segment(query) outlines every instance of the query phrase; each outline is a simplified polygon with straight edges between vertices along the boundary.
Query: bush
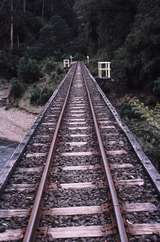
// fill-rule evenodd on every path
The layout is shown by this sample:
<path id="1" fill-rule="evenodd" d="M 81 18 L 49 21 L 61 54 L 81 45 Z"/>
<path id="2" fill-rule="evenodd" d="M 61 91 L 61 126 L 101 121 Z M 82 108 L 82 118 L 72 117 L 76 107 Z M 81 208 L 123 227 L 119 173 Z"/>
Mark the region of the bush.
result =
<path id="1" fill-rule="evenodd" d="M 160 157 L 159 151 L 160 147 L 160 142 L 159 144 L 160 136 L 160 104 L 158 103 L 154 108 L 150 108 L 147 106 L 137 98 L 130 98 L 127 103 L 126 99 L 121 108 L 122 110 L 123 116 L 127 117 L 130 120 L 126 119 L 124 120 L 129 122 L 127 122 L 129 126 L 134 132 L 137 136 L 143 148 L 147 155 L 149 155 L 153 160 L 158 169 L 160 169 L 159 161 Z"/>
<path id="2" fill-rule="evenodd" d="M 15 99 L 21 98 L 22 97 L 24 92 L 25 92 L 25 88 L 23 84 L 23 82 L 22 84 L 19 80 L 15 79 L 12 79 L 11 82 L 11 87 L 10 94 L 9 96 Z"/>
<path id="3" fill-rule="evenodd" d="M 36 61 L 27 57 L 22 57 L 19 62 L 18 67 L 18 75 L 19 79 L 20 79 L 27 83 L 32 83 L 38 81 L 40 77 L 40 69 Z"/>
<path id="4" fill-rule="evenodd" d="M 132 118 L 133 116 L 133 111 L 130 104 L 125 102 L 125 103 L 122 104 L 120 111 L 121 116 L 124 117 Z"/>
<path id="5" fill-rule="evenodd" d="M 30 31 L 35 34 L 38 34 L 40 30 L 45 24 L 45 22 L 43 18 L 36 16 L 32 16 L 34 17 L 29 17 L 27 20 L 27 27 L 29 27 Z"/>
<path id="6" fill-rule="evenodd" d="M 52 72 L 50 78 L 52 82 L 55 81 L 56 83 L 56 80 L 57 76 L 55 72 Z"/>
<path id="7" fill-rule="evenodd" d="M 43 105 L 48 101 L 51 96 L 53 92 L 53 90 L 48 88 L 44 88 L 41 93 L 41 96 L 39 101 L 39 105 Z"/>
<path id="8" fill-rule="evenodd" d="M 58 67 L 56 71 L 57 73 L 57 75 L 59 75 L 63 74 L 63 71 L 61 67 Z"/>
<path id="9" fill-rule="evenodd" d="M 4 51 L 0 50 L 0 76 L 4 77 L 5 78 L 9 78 L 9 79 L 14 76 L 17 76 L 17 69 L 18 57 L 14 55 L 12 55 L 6 51 Z"/>
<path id="10" fill-rule="evenodd" d="M 153 91 L 154 95 L 160 98 L 160 76 L 155 82 L 154 80 L 154 84 Z"/>
<path id="11" fill-rule="evenodd" d="M 51 96 L 53 92 L 53 90 L 49 88 L 46 88 L 45 86 L 45 88 L 41 90 L 41 89 L 35 86 L 31 94 L 30 103 L 34 105 L 43 105 L 48 101 Z"/>
<path id="12" fill-rule="evenodd" d="M 127 59 L 127 55 L 126 50 L 125 48 L 120 48 L 114 52 L 114 58 L 112 62 L 113 72 L 114 77 L 119 79 L 119 80 L 123 81 L 127 79 L 126 73 L 126 69 L 128 65 L 128 63 L 126 59 Z"/>
<path id="13" fill-rule="evenodd" d="M 30 99 L 30 103 L 34 105 L 39 105 L 39 100 L 41 95 L 41 91 L 40 88 L 39 88 L 36 86 L 35 85 L 32 91 Z"/>
<path id="14" fill-rule="evenodd" d="M 56 66 L 55 61 L 51 58 L 47 58 L 43 64 L 43 69 L 42 67 L 43 72 L 49 74 L 54 71 Z"/>

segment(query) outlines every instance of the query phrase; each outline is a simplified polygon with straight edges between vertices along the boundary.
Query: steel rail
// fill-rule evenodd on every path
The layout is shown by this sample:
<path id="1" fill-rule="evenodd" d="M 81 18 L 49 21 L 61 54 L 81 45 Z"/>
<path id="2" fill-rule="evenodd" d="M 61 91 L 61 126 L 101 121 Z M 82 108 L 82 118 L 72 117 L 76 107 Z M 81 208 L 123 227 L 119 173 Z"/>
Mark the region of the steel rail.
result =
<path id="1" fill-rule="evenodd" d="M 94 107 L 91 96 L 89 90 L 88 85 L 84 76 L 83 71 L 82 73 L 82 77 L 85 84 L 86 89 L 90 105 L 90 108 L 92 113 L 95 129 L 101 154 L 105 170 L 108 183 L 112 201 L 112 203 L 114 210 L 116 221 L 118 229 L 120 240 L 122 242 L 128 242 L 128 239 L 124 223 L 123 218 L 121 212 L 121 208 L 118 199 L 117 193 L 115 187 L 110 169 L 109 162 L 108 162 L 104 147 L 98 124 L 97 119 L 95 112 Z M 82 70 L 84 70 L 83 67 Z"/>
<path id="2" fill-rule="evenodd" d="M 42 197 L 46 183 L 47 178 L 49 170 L 53 156 L 54 151 L 57 138 L 61 123 L 64 113 L 68 99 L 70 94 L 71 88 L 76 72 L 77 68 L 77 64 L 76 64 L 74 72 L 70 82 L 68 90 L 65 98 L 64 103 L 62 108 L 57 122 L 56 127 L 51 144 L 47 158 L 46 162 L 38 189 L 37 194 L 36 192 L 36 197 L 34 201 L 34 205 L 33 205 L 27 228 L 24 235 L 23 242 L 34 242 L 34 240 L 37 228 L 38 228 L 40 216 L 40 212 Z"/>
<path id="3" fill-rule="evenodd" d="M 140 161 L 145 170 L 148 174 L 151 181 L 158 192 L 160 195 L 160 175 L 159 173 L 149 158 L 144 152 L 142 147 L 138 141 L 136 137 L 129 128 L 122 120 L 115 108 L 102 90 L 99 85 L 96 81 L 95 79 L 89 71 L 87 67 L 85 65 L 85 69 L 89 76 L 91 80 L 92 80 L 103 100 L 106 104 L 108 108 L 112 114 L 118 125 L 123 132 L 129 143 L 135 152 L 135 153 L 137 157 Z"/>
<path id="4" fill-rule="evenodd" d="M 24 138 L 20 144 L 17 147 L 14 152 L 5 164 L 3 168 L 0 171 L 0 195 L 3 191 L 4 188 L 5 190 L 5 185 L 6 185 L 14 169 L 20 158 L 21 158 L 25 151 L 26 147 L 31 139 L 35 133 L 46 113 L 52 102 L 56 98 L 58 93 L 61 89 L 62 88 L 67 77 L 71 72 L 71 67 L 70 69 L 63 79 L 57 87 L 48 101 L 44 107 L 44 108 L 37 117 L 31 128 L 26 134 Z"/>

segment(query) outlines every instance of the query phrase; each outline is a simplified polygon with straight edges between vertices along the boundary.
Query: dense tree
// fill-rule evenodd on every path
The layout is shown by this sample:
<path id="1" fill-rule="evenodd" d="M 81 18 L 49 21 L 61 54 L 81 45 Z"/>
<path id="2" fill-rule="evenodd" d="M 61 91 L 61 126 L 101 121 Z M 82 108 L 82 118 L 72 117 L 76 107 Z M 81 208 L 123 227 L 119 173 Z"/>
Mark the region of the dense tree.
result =
<path id="1" fill-rule="evenodd" d="M 71 32 L 69 27 L 66 22 L 62 17 L 58 16 L 52 16 L 50 20 L 40 31 L 39 38 L 36 44 L 37 45 L 39 45 L 40 50 L 43 50 L 43 53 L 53 55 L 55 55 L 57 51 L 60 51 L 62 55 L 68 44 L 68 42 L 71 38 L 70 34 Z"/>
<path id="2" fill-rule="evenodd" d="M 156 88 L 160 86 L 160 71 L 159 67 L 160 61 L 160 14 L 160 0 L 103 0 L 99 1 L 95 0 L 2 0 L 0 6 L 0 57 L 4 57 L 0 61 L 8 60 L 11 54 L 17 59 L 27 55 L 38 59 L 46 56 L 53 55 L 57 58 L 71 53 L 77 56 L 86 55 L 88 54 L 94 57 L 112 60 L 115 77 L 126 82 L 131 87 L 141 88 L 147 85 L 150 89 L 157 93 Z M 3 64 L 8 71 L 8 63 L 3 63 Z M 5 54 L 9 56 L 4 58 Z"/>
<path id="3" fill-rule="evenodd" d="M 135 2 L 126 0 L 100 0 L 102 1 L 90 0 L 86 1 L 82 0 L 81 1 L 77 1 L 75 5 L 75 9 L 79 18 L 80 22 L 80 33 L 86 36 L 86 41 L 88 44 L 90 52 L 96 53 L 100 49 L 105 49 L 109 56 L 112 56 L 114 50 L 123 44 L 124 40 L 130 29 L 132 23 L 136 8 Z"/>
<path id="4" fill-rule="evenodd" d="M 68 27 L 68 29 L 71 29 L 70 34 L 73 33 L 72 36 L 73 37 L 76 30 L 76 16 L 73 10 L 73 6 L 74 2 L 73 0 L 68 1 L 60 0 L 33 0 L 35 1 L 27 0 L 9 0 L 7 1 L 3 0 L 3 2 L 0 6 L 0 49 L 9 49 L 14 50 L 18 48 L 25 48 L 28 46 L 35 46 L 35 41 L 40 38 L 42 28 L 47 28 L 50 23 L 50 18 L 57 15 L 60 16 L 63 22 L 59 22 L 59 28 L 63 32 L 62 28 L 62 24 L 64 23 L 64 28 Z"/>
<path id="5" fill-rule="evenodd" d="M 155 81 L 160 77 L 160 68 L 159 70 L 160 62 L 160 14 L 159 16 L 160 10 L 160 2 L 157 0 L 141 0 L 138 5 L 138 9 L 133 26 L 124 43 L 121 48 L 115 54 L 115 60 L 116 62 L 120 61 L 121 65 L 117 68 L 123 72 L 122 77 L 128 81 L 128 85 L 137 88 L 146 86 L 146 85 L 152 89 Z"/>

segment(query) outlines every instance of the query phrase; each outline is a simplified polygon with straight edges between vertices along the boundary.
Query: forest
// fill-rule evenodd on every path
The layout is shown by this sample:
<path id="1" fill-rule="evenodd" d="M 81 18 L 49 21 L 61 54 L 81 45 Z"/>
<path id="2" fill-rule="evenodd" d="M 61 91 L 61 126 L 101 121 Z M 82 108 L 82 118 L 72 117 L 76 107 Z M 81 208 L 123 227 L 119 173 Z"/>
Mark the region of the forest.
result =
<path id="1" fill-rule="evenodd" d="M 103 0 L 99 1 L 95 0 L 36 0 L 32 1 L 28 0 L 1 0 L 0 9 L 0 75 L 17 76 L 17 66 L 20 58 L 25 56 L 32 59 L 39 60 L 51 56 L 57 59 L 61 59 L 65 56 L 71 54 L 76 58 L 85 57 L 88 53 L 92 58 L 107 59 L 111 59 L 113 63 L 114 76 L 127 84 L 131 88 L 146 88 L 153 92 L 155 96 L 160 96 L 160 70 L 159 66 L 160 62 L 160 37 L 160 2 L 157 0 Z"/>
<path id="2" fill-rule="evenodd" d="M 71 55 L 76 59 L 83 60 L 89 55 L 93 64 L 97 63 L 98 60 L 110 60 L 112 63 L 112 73 L 114 90 L 119 87 L 117 92 L 122 93 L 123 98 L 120 102 L 120 112 L 125 119 L 130 121 L 131 126 L 143 141 L 147 152 L 152 153 L 155 158 L 159 157 L 158 150 L 158 141 L 160 137 L 160 117 L 159 113 L 160 109 L 159 101 L 160 97 L 160 0 L 154 0 L 62 0 L 1 0 L 0 5 L 0 76 L 12 81 L 11 97 L 20 97 L 24 91 L 26 85 L 36 83 L 39 79 L 48 76 L 51 80 L 59 78 L 63 71 L 60 66 L 57 68 L 54 63 L 58 62 Z M 36 104 L 44 104 L 52 92 L 51 88 L 39 90 L 34 84 L 31 99 L 31 103 Z M 108 88 L 104 88 L 109 96 Z M 93 73 L 96 73 L 93 67 Z"/>

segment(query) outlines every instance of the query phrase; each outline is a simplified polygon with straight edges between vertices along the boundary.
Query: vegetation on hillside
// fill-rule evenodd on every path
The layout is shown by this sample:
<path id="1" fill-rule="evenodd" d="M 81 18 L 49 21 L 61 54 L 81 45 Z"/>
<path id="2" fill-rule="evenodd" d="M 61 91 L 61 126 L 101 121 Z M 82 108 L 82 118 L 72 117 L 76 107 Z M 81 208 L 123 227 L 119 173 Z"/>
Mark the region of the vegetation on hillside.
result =
<path id="1" fill-rule="evenodd" d="M 151 97 L 150 102 L 143 105 L 141 100 L 136 99 L 132 99 L 132 94 L 121 107 L 122 114 L 127 121 L 133 128 L 140 138 L 146 149 L 149 154 L 153 151 L 153 158 L 159 158 L 157 150 L 159 149 L 158 141 L 159 137 L 159 111 L 160 91 L 160 0 L 103 0 L 99 1 L 95 0 L 33 0 L 2 0 L 0 4 L 0 77 L 10 80 L 12 86 L 9 99 L 11 103 L 18 103 L 20 99 L 27 98 L 32 105 L 42 105 L 48 100 L 58 81 L 62 77 L 63 73 L 61 65 L 56 63 L 61 62 L 63 58 L 73 55 L 75 59 L 85 59 L 88 54 L 92 61 L 91 66 L 95 75 L 97 70 L 97 60 L 107 60 L 112 61 L 112 75 L 114 82 L 107 85 L 103 84 L 104 91 L 109 94 L 119 101 L 119 97 L 132 92 L 139 98 L 139 92 Z M 150 129 L 146 132 L 146 126 Z"/>
<path id="2" fill-rule="evenodd" d="M 121 115 L 127 123 L 129 126 L 137 136 L 145 151 L 154 161 L 155 164 L 160 171 L 160 166 L 159 162 L 160 156 L 159 149 L 160 151 L 160 142 L 159 144 L 160 136 L 160 103 L 155 106 L 151 108 L 144 104 L 144 102 L 137 98 L 133 97 L 133 98 L 126 96 L 123 100 L 120 111 Z"/>
<path id="3" fill-rule="evenodd" d="M 147 89 L 154 94 L 153 89 L 157 88 L 157 81 L 160 76 L 160 71 L 159 67 L 160 61 L 160 4 L 159 0 L 142 0 L 138 1 L 128 0 L 104 0 L 100 1 L 92 0 L 82 0 L 75 3 L 75 8 L 81 22 L 79 34 L 82 45 L 81 46 L 84 54 L 89 53 L 97 57 L 97 59 L 108 60 L 112 60 L 112 67 L 114 74 L 114 78 L 119 80 L 125 83 L 127 87 L 137 89 Z"/>
<path id="4" fill-rule="evenodd" d="M 62 64 L 60 63 L 54 62 L 56 61 L 52 58 L 47 58 L 40 62 L 39 63 L 35 60 L 28 58 L 24 57 L 26 58 L 21 58 L 17 67 L 18 77 L 16 78 L 12 78 L 11 81 L 11 86 L 9 98 L 9 106 L 12 105 L 17 106 L 24 101 L 24 104 L 19 106 L 25 108 L 25 102 L 26 102 L 34 106 L 42 106 L 48 101 L 57 85 L 62 78 L 64 74 L 64 70 Z"/>
<path id="5" fill-rule="evenodd" d="M 27 0 L 2 0 L 0 7 L 0 63 L 2 63 L 0 70 L 0 74 L 13 77 L 17 75 L 16 68 L 20 58 L 30 58 L 38 61 L 53 55 L 55 59 L 60 60 L 64 57 L 72 54 L 76 57 L 83 57 L 87 55 L 101 59 L 112 60 L 113 65 L 114 77 L 125 83 L 129 88 L 148 89 L 159 98 L 159 85 L 160 71 L 159 67 L 160 61 L 160 14 L 160 4 L 159 0 L 103 0 L 99 1 L 95 0 L 37 0 L 33 1 Z M 26 65 L 31 64 L 32 61 Z"/>
<path id="6" fill-rule="evenodd" d="M 159 164 L 159 148 L 160 128 L 159 117 L 160 85 L 160 14 L 160 4 L 159 0 L 104 0 L 100 1 L 92 0 L 82 0 L 76 2 L 75 7 L 78 16 L 81 23 L 79 33 L 81 44 L 81 49 L 85 55 L 88 54 L 94 57 L 90 66 L 94 75 L 97 75 L 97 61 L 104 60 L 112 61 L 112 75 L 114 82 L 104 82 L 100 83 L 105 93 L 109 96 L 121 113 L 127 123 L 137 136 L 147 154 L 155 161 L 155 165 L 160 169 Z M 120 102 L 126 94 L 127 98 L 124 100 L 120 106 Z M 144 98 L 141 100 L 141 93 Z"/>
<path id="7" fill-rule="evenodd" d="M 54 89 L 64 73 L 61 65 L 59 61 L 62 61 L 62 56 L 70 52 L 71 41 L 76 32 L 76 15 L 73 9 L 74 1 L 70 0 L 43 0 L 41 1 L 37 0 L 33 1 L 27 0 L 3 0 L 0 4 L 0 77 L 3 78 L 9 79 L 11 83 L 11 89 L 9 97 L 9 105 L 18 105 L 22 98 L 29 99 L 32 105 L 44 105 L 51 95 Z"/>

